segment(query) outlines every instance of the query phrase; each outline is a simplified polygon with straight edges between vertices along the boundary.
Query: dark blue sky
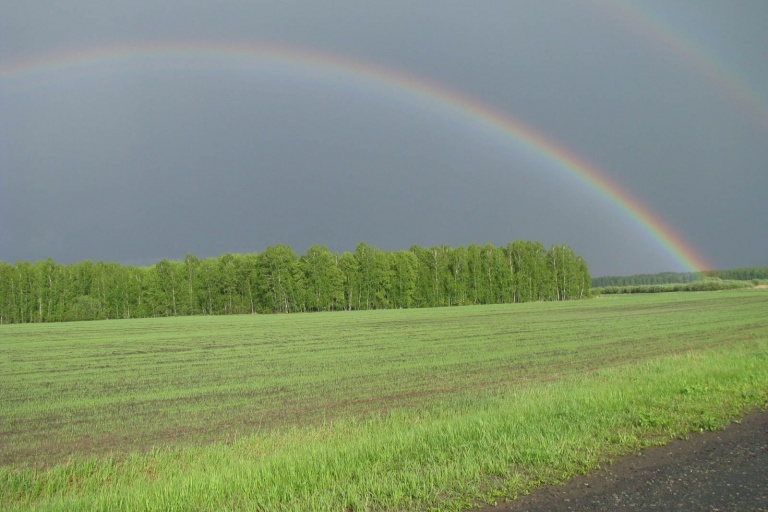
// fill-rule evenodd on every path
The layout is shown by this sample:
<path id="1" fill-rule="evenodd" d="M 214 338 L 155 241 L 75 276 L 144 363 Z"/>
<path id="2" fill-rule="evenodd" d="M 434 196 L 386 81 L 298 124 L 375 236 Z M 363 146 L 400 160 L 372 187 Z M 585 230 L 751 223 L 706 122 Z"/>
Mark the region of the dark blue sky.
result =
<path id="1" fill-rule="evenodd" d="M 499 115 L 513 118 L 593 163 L 645 205 L 715 267 L 768 266 L 768 144 L 768 31 L 768 4 L 761 0 L 732 2 L 700 0 L 670 2 L 566 1 L 217 2 L 77 1 L 0 2 L 0 261 L 47 259 L 69 262 L 87 259 L 149 265 L 162 258 L 181 259 L 188 251 L 205 258 L 227 252 L 254 252 L 282 242 L 301 252 L 316 242 L 341 253 L 362 240 L 388 250 L 437 245 L 501 244 L 518 239 L 569 244 L 586 259 L 594 276 L 686 269 L 657 242 L 591 188 L 511 143 L 501 145 L 483 132 L 421 103 L 309 72 L 262 62 L 261 68 L 244 72 L 240 64 L 206 59 L 195 62 L 119 60 L 78 68 L 50 67 L 35 77 L 10 77 L 7 72 L 17 63 L 62 52 L 186 41 L 286 46 L 340 56 L 423 78 L 493 107 Z"/>

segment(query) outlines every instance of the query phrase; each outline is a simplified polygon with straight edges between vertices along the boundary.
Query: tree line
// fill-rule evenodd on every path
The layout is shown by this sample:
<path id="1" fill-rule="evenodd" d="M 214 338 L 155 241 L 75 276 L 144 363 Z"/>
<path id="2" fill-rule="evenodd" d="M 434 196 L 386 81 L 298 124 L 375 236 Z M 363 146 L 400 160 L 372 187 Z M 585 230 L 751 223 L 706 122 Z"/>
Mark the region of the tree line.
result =
<path id="1" fill-rule="evenodd" d="M 577 299 L 588 296 L 591 280 L 586 263 L 566 245 L 556 245 L 547 250 L 538 242 L 516 241 L 501 247 L 491 245 L 423 248 L 415 246 L 403 251 L 386 252 L 365 243 L 358 244 L 354 252 L 334 253 L 323 246 L 313 245 L 301 257 L 286 245 L 271 246 L 261 253 L 224 254 L 216 258 L 200 259 L 189 253 L 183 261 L 162 260 L 154 265 L 146 267 L 87 261 L 70 264 L 57 264 L 51 259 L 34 262 L 0 263 L 0 323 L 22 323 L 174 316 L 355 310 L 428 307 Z"/>
<path id="2" fill-rule="evenodd" d="M 646 293 L 681 292 L 694 291 L 712 291 L 751 288 L 756 285 L 751 281 L 741 280 L 724 280 L 717 278 L 708 278 L 702 280 L 684 283 L 671 283 L 661 284 L 639 285 L 612 286 L 591 288 L 592 293 L 596 295 L 621 294 Z"/>
<path id="3" fill-rule="evenodd" d="M 683 273 L 667 272 L 652 274 L 641 274 L 629 276 L 608 276 L 593 278 L 591 284 L 594 287 L 628 286 L 647 285 L 657 285 L 679 283 L 691 283 L 708 279 L 737 280 L 750 281 L 756 279 L 768 279 L 768 268 L 759 267 L 755 268 L 739 268 L 727 270 L 713 270 L 697 272 L 687 272 Z"/>
<path id="4" fill-rule="evenodd" d="M 739 268 L 727 270 L 722 270 L 704 271 L 700 273 L 704 278 L 714 278 L 726 280 L 743 280 L 747 281 L 768 279 L 768 268 L 764 267 L 757 267 L 753 268 Z"/>

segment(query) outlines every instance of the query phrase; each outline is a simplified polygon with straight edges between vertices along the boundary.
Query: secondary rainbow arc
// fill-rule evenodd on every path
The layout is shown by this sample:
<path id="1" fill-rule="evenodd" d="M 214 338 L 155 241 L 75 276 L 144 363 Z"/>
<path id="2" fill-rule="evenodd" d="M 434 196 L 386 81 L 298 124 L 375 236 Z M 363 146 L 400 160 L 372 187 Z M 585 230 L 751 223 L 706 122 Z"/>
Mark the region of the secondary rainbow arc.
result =
<path id="1" fill-rule="evenodd" d="M 738 74 L 728 67 L 725 62 L 706 50 L 689 35 L 670 24 L 648 6 L 632 0 L 589 0 L 599 6 L 601 11 L 610 14 L 615 21 L 636 32 L 649 41 L 657 45 L 664 51 L 675 55 L 686 65 L 690 67 L 708 82 L 760 123 L 763 129 L 768 128 L 768 100 Z"/>
<path id="2" fill-rule="evenodd" d="M 390 94 L 402 101 L 416 102 L 420 106 L 457 117 L 472 127 L 481 127 L 498 138 L 523 146 L 560 170 L 584 183 L 621 212 L 626 218 L 650 237 L 663 251 L 688 271 L 710 270 L 710 264 L 671 227 L 640 201 L 607 177 L 605 173 L 570 150 L 529 126 L 481 101 L 434 82 L 403 72 L 337 55 L 283 46 L 237 42 L 186 42 L 119 45 L 68 51 L 0 65 L 0 84 L 35 78 L 56 79 L 71 73 L 110 63 L 119 63 L 130 59 L 173 58 L 202 59 L 218 62 L 226 68 L 228 59 L 233 59 L 242 65 L 293 66 L 309 72 L 326 73 L 351 87 L 365 87 Z"/>

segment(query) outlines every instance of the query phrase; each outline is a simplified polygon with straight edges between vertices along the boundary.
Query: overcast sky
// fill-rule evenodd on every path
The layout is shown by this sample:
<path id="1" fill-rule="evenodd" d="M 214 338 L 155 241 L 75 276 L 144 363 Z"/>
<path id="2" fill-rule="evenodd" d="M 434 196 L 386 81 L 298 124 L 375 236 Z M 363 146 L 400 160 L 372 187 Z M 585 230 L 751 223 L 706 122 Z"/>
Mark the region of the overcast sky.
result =
<path id="1" fill-rule="evenodd" d="M 438 245 L 500 244 L 519 239 L 568 244 L 587 260 L 592 276 L 686 270 L 661 244 L 597 191 L 516 141 L 503 142 L 472 124 L 416 97 L 364 87 L 333 72 L 265 62 L 251 68 L 236 60 L 112 59 L 85 66 L 42 67 L 34 77 L 14 74 L 20 63 L 107 48 L 187 42 L 291 47 L 382 67 L 435 83 L 531 128 L 589 162 L 644 205 L 716 269 L 768 265 L 768 1 L 705 0 L 644 2 L 574 0 L 422 1 L 256 1 L 58 0 L 27 2 L 0 0 L 0 261 L 47 259 L 67 263 L 87 259 L 146 265 L 191 253 L 206 258 L 228 252 L 258 252 L 281 242 L 301 253 L 314 243 L 342 253 L 361 241 L 389 250 Z"/>

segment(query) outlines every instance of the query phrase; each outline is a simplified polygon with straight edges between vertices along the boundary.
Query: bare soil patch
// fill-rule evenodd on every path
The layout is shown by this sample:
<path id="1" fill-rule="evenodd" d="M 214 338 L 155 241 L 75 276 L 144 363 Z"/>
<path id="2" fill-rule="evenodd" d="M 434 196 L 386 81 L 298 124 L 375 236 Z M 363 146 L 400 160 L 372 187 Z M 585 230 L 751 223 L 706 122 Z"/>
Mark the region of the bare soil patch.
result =
<path id="1" fill-rule="evenodd" d="M 649 448 L 635 455 L 627 456 L 587 475 L 574 477 L 562 485 L 546 486 L 508 503 L 494 507 L 485 508 L 480 512 L 623 511 L 695 510 L 704 511 L 768 511 L 768 410 L 751 414 L 719 431 L 692 435 L 686 440 L 674 440 L 663 446 Z"/>

